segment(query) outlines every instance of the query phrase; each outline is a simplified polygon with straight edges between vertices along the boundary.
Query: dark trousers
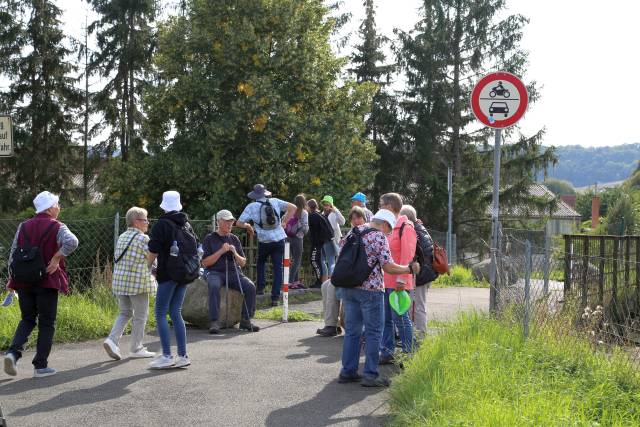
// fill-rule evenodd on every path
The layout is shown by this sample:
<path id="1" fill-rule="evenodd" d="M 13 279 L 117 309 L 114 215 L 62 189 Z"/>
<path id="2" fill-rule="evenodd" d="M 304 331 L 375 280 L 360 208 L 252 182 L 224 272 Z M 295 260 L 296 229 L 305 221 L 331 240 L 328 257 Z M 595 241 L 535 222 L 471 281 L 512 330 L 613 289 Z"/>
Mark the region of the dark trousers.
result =
<path id="1" fill-rule="evenodd" d="M 38 334 L 35 357 L 32 362 L 36 370 L 48 367 L 48 358 L 52 348 L 58 301 L 58 291 L 54 289 L 34 287 L 27 289 L 21 289 L 17 290 L 22 318 L 17 327 L 12 343 L 8 352 L 14 354 L 17 360 L 22 357 L 22 353 L 25 344 L 36 325 L 38 325 Z"/>
<path id="2" fill-rule="evenodd" d="M 256 292 L 255 286 L 250 279 L 243 275 L 239 275 L 240 281 L 239 283 L 235 272 L 232 269 L 229 273 L 228 282 L 229 288 L 240 291 L 244 294 L 244 299 L 242 311 L 242 319 L 247 320 L 253 317 L 255 312 Z M 209 297 L 209 319 L 212 321 L 217 321 L 219 317 L 220 303 L 220 288 L 225 286 L 225 273 L 213 271 L 207 274 L 206 279 L 208 285 Z"/>
<path id="3" fill-rule="evenodd" d="M 271 295 L 272 302 L 280 299 L 280 291 L 283 280 L 283 263 L 285 240 L 280 240 L 282 241 L 265 243 L 259 242 L 258 245 L 257 273 L 257 288 L 260 292 L 264 290 L 266 283 L 265 270 L 267 257 L 270 256 L 273 267 L 273 281 Z"/>
<path id="4" fill-rule="evenodd" d="M 322 243 L 313 246 L 310 255 L 310 259 L 312 267 L 313 272 L 315 277 L 315 284 L 317 285 L 321 283 L 321 278 L 323 275 L 322 267 L 323 263 L 323 252 L 322 248 L 323 244 Z"/>

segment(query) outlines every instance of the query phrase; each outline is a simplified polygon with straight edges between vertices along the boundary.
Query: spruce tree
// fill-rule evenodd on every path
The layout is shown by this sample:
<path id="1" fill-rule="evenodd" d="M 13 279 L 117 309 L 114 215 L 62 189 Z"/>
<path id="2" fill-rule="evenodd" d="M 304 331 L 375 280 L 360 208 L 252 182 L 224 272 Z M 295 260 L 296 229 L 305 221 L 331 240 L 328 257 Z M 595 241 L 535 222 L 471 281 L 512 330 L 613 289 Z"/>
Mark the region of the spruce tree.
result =
<path id="1" fill-rule="evenodd" d="M 89 72 L 107 80 L 103 88 L 93 95 L 93 108 L 104 116 L 104 124 L 111 129 L 105 145 L 108 155 L 112 154 L 117 147 L 123 160 L 127 161 L 131 154 L 141 154 L 143 147 L 141 128 L 144 117 L 140 108 L 141 96 L 150 74 L 152 54 L 155 48 L 155 33 L 151 24 L 156 20 L 156 0 L 121 1 L 117 0 L 86 0 L 101 17 L 89 25 L 89 31 L 96 34 L 97 51 L 92 54 L 89 66 Z"/>
<path id="2" fill-rule="evenodd" d="M 351 60 L 352 65 L 351 72 L 355 75 L 357 82 L 370 82 L 376 84 L 378 89 L 373 99 L 371 112 L 367 117 L 364 135 L 373 142 L 379 157 L 374 183 L 371 187 L 373 199 L 377 200 L 379 195 L 389 190 L 390 176 L 398 174 L 398 170 L 390 160 L 393 153 L 393 146 L 396 141 L 393 137 L 397 121 L 397 104 L 394 97 L 389 93 L 388 89 L 391 83 L 391 75 L 395 68 L 394 64 L 386 64 L 386 56 L 382 50 L 388 41 L 385 37 L 378 34 L 375 19 L 375 5 L 373 0 L 365 0 L 363 4 L 365 8 L 365 16 L 359 28 L 360 44 L 356 45 Z"/>
<path id="3" fill-rule="evenodd" d="M 484 232 L 489 229 L 486 214 L 491 197 L 493 156 L 491 146 L 493 142 L 492 131 L 475 125 L 469 102 L 469 96 L 474 83 L 490 71 L 504 70 L 522 76 L 526 73 L 527 57 L 519 45 L 527 19 L 519 15 L 512 15 L 499 20 L 505 6 L 504 0 L 424 0 L 421 20 L 412 32 L 399 32 L 400 46 L 398 53 L 399 61 L 407 77 L 407 87 L 403 95 L 403 146 L 414 158 L 410 169 L 413 175 L 409 181 L 400 183 L 409 189 L 409 194 L 432 226 L 442 230 L 446 229 L 447 196 L 446 179 L 447 168 L 452 166 L 454 178 L 454 233 L 458 233 L 458 242 L 464 246 L 476 237 L 486 238 Z M 553 150 L 541 148 L 543 130 L 530 137 L 516 135 L 517 128 L 502 133 L 506 141 L 503 150 L 501 205 L 507 208 L 514 205 L 550 208 L 549 204 L 529 197 L 527 189 L 535 180 L 535 173 L 555 160 Z M 528 87 L 531 102 L 535 101 L 539 94 L 533 81 Z"/>
<path id="4" fill-rule="evenodd" d="M 76 114 L 81 97 L 75 86 L 76 80 L 73 76 L 76 68 L 68 59 L 72 52 L 61 28 L 60 17 L 61 11 L 52 1 L 44 0 L 4 1 L 13 18 L 8 27 L 11 35 L 4 34 L 0 41 L 5 64 L 1 71 L 11 82 L 7 91 L 1 94 L 2 107 L 12 115 L 14 123 L 14 134 L 15 156 L 4 161 L 1 180 L 13 194 L 3 192 L 2 209 L 21 209 L 30 205 L 31 198 L 37 193 L 45 189 L 59 193 L 66 187 L 75 172 L 74 163 L 78 156 L 71 143 L 72 133 L 77 129 Z"/>

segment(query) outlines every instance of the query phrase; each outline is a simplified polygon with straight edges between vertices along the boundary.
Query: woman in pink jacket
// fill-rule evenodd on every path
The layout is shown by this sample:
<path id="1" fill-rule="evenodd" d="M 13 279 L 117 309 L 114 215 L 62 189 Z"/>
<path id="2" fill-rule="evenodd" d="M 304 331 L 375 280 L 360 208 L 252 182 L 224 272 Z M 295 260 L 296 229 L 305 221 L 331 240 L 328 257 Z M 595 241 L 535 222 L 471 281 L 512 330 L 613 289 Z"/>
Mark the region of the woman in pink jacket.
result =
<path id="1" fill-rule="evenodd" d="M 411 290 L 413 286 L 413 276 L 409 274 L 393 275 L 385 273 L 384 277 L 385 291 L 385 321 L 381 346 L 380 364 L 388 364 L 394 362 L 395 340 L 395 329 L 398 328 L 403 353 L 411 353 L 414 347 L 413 326 L 408 312 L 400 316 L 392 310 L 389 301 L 389 295 L 395 290 Z M 412 222 L 404 215 L 399 215 L 403 202 L 401 196 L 396 193 L 386 193 L 380 197 L 379 208 L 392 211 L 397 219 L 391 235 L 387 236 L 392 257 L 396 263 L 404 265 L 411 263 L 414 257 L 417 241 L 417 236 Z"/>

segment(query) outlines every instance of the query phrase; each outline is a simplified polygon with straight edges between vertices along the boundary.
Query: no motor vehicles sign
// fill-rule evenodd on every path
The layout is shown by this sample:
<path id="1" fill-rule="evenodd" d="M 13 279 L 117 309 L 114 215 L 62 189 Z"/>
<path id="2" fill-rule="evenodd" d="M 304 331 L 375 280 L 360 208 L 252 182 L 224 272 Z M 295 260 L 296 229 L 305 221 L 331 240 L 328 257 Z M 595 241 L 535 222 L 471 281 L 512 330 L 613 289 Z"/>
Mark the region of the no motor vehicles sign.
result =
<path id="1" fill-rule="evenodd" d="M 487 126 L 494 128 L 504 128 L 514 125 L 524 114 L 528 104 L 528 94 L 526 88 L 520 79 L 514 75 L 506 72 L 496 72 L 483 77 L 476 85 L 473 90 L 471 96 L 471 104 L 473 112 L 477 119 Z"/>
<path id="2" fill-rule="evenodd" d="M 11 117 L 4 115 L 0 115 L 0 157 L 7 157 L 13 155 L 12 132 L 12 124 Z"/>

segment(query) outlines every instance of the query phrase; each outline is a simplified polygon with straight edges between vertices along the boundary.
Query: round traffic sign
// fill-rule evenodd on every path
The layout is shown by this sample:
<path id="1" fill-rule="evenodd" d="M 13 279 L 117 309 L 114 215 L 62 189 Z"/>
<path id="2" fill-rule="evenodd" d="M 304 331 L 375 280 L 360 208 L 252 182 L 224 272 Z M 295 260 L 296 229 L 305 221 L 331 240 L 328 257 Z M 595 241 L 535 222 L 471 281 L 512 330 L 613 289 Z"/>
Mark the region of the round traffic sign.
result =
<path id="1" fill-rule="evenodd" d="M 528 104 L 528 94 L 526 88 L 520 79 L 516 76 L 510 73 L 504 72 L 495 72 L 484 77 L 477 83 L 472 92 L 471 97 L 471 105 L 473 112 L 477 119 L 487 126 L 494 128 L 504 128 L 514 125 L 524 114 Z"/>

